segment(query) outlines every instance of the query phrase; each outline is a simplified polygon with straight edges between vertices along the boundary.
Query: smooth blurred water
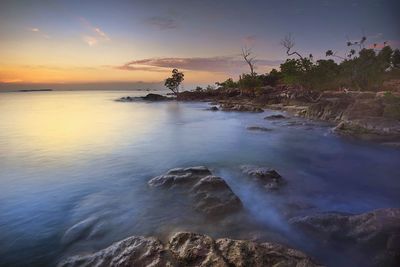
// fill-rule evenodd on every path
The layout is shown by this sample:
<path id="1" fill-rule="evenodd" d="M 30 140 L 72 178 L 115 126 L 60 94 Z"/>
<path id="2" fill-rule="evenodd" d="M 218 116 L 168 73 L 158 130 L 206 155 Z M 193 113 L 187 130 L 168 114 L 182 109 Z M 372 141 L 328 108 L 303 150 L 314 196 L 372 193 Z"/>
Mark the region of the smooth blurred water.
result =
<path id="1" fill-rule="evenodd" d="M 0 266 L 53 266 L 63 257 L 104 248 L 113 242 L 132 235 L 147 235 L 165 236 L 176 230 L 190 230 L 207 233 L 217 237 L 252 238 L 253 234 L 265 233 L 265 237 L 303 249 L 325 262 L 335 256 L 307 245 L 289 226 L 285 216 L 290 212 L 305 214 L 321 211 L 362 212 L 377 208 L 400 206 L 400 150 L 364 142 L 345 139 L 331 134 L 329 125 L 293 118 L 276 122 L 264 120 L 265 116 L 279 112 L 269 111 L 259 114 L 206 111 L 208 103 L 144 102 L 123 103 L 112 100 L 127 95 L 142 95 L 146 92 L 96 91 L 65 92 L 0 93 Z M 148 189 L 147 180 L 171 168 L 205 165 L 224 178 L 244 203 L 247 219 L 242 223 L 209 221 L 193 211 L 182 197 Z M 280 193 L 267 192 L 239 173 L 240 164 L 254 164 L 275 168 L 289 183 Z M 271 132 L 252 132 L 245 128 L 254 125 L 272 128 Z M 290 126 L 290 121 L 301 121 L 304 125 Z"/>

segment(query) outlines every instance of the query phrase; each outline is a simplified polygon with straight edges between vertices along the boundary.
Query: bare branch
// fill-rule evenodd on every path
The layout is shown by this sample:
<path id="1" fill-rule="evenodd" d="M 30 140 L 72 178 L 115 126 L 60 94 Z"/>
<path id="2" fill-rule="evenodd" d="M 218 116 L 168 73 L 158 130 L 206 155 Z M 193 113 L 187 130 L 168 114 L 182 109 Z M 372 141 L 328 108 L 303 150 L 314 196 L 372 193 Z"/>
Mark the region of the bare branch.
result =
<path id="1" fill-rule="evenodd" d="M 254 68 L 254 61 L 256 58 L 255 56 L 251 57 L 252 53 L 251 49 L 246 47 L 243 48 L 242 46 L 242 56 L 243 58 L 249 66 L 250 67 L 251 75 L 253 76 L 255 75 Z"/>
<path id="2" fill-rule="evenodd" d="M 287 50 L 286 52 L 288 56 L 296 55 L 301 59 L 303 59 L 303 57 L 296 51 L 291 52 L 291 50 L 295 45 L 295 41 L 291 34 L 289 34 L 285 36 L 284 39 L 281 40 L 280 44 Z"/>

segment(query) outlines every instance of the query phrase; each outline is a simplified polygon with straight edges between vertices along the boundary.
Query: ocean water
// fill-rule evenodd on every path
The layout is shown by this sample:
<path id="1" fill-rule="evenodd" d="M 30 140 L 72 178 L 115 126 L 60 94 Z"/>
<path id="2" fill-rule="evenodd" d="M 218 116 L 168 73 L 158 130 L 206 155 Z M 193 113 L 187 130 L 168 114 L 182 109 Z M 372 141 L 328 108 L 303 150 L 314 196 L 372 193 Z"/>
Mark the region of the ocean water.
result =
<path id="1" fill-rule="evenodd" d="M 62 258 L 81 253 L 93 252 L 131 235 L 155 236 L 166 238 L 175 231 L 186 230 L 208 233 L 214 237 L 256 238 L 284 243 L 304 250 L 324 264 L 341 266 L 350 258 L 337 259 L 343 251 L 324 251 L 287 224 L 288 214 L 298 215 L 329 211 L 356 213 L 387 207 L 400 207 L 400 150 L 371 143 L 338 137 L 331 133 L 331 125 L 294 118 L 277 121 L 263 120 L 266 115 L 281 113 L 273 110 L 258 114 L 205 111 L 209 104 L 196 102 L 186 103 L 169 102 L 151 103 L 142 102 L 122 103 L 113 100 L 126 95 L 143 95 L 147 92 L 97 91 L 65 91 L 55 92 L 0 93 L 0 266 L 54 266 Z M 221 221 L 210 221 L 193 211 L 182 196 L 148 188 L 147 181 L 171 168 L 204 165 L 225 179 L 244 204 L 245 212 L 239 220 L 234 218 Z M 275 168 L 287 181 L 287 185 L 278 193 L 268 192 L 240 173 L 239 167 L 243 164 L 252 164 Z M 256 132 L 247 130 L 247 126 L 261 126 L 271 128 L 270 132 Z"/>

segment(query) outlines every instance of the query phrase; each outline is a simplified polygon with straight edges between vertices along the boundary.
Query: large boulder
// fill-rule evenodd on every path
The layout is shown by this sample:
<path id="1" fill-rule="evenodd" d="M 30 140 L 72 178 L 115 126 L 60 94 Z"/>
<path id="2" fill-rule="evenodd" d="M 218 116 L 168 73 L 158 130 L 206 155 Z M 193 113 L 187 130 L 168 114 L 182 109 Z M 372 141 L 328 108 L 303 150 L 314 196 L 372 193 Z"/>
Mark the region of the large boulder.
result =
<path id="1" fill-rule="evenodd" d="M 289 221 L 292 225 L 302 230 L 307 234 L 312 236 L 324 244 L 339 244 L 342 242 L 350 242 L 365 255 L 366 262 L 370 262 L 372 266 L 400 266 L 400 208 L 390 208 L 388 209 L 380 209 L 369 212 L 356 215 L 352 215 L 336 213 L 325 213 L 307 216 L 293 218 Z"/>
<path id="2" fill-rule="evenodd" d="M 285 182 L 281 175 L 275 170 L 267 167 L 261 167 L 253 165 L 243 165 L 240 167 L 243 173 L 255 179 L 259 182 L 268 190 L 276 190 L 280 188 L 281 186 L 285 184 Z"/>
<path id="3" fill-rule="evenodd" d="M 199 211 L 209 216 L 221 216 L 238 211 L 242 208 L 242 204 L 239 198 L 234 193 L 226 182 L 222 178 L 212 175 L 210 170 L 203 166 L 198 166 L 196 167 L 170 169 L 167 173 L 153 178 L 147 183 L 152 187 L 165 188 L 169 189 L 173 188 L 185 191 L 193 201 L 194 208 Z"/>
<path id="4" fill-rule="evenodd" d="M 91 266 L 104 267 L 122 266 L 126 267 L 131 266 L 150 266 L 154 267 L 163 266 L 178 266 L 176 267 L 197 266 L 204 267 L 208 266 L 225 267 L 232 266 L 243 267 L 248 266 L 263 267 L 274 266 L 297 267 L 315 267 L 320 265 L 316 264 L 312 259 L 300 251 L 277 244 L 271 243 L 257 243 L 252 241 L 242 240 L 234 240 L 225 238 L 215 240 L 207 235 L 185 232 L 181 232 L 173 235 L 167 244 L 164 244 L 155 238 L 131 237 L 119 242 L 115 243 L 109 247 L 96 253 L 83 256 L 75 256 L 67 259 L 59 263 L 59 267 Z"/>

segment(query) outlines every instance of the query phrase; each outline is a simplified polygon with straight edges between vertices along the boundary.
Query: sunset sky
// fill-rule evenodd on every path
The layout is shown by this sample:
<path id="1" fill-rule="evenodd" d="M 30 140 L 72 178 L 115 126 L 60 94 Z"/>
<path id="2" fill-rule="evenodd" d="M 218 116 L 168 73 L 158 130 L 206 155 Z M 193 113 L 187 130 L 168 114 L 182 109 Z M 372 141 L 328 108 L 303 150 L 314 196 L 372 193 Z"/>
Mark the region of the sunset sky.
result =
<path id="1" fill-rule="evenodd" d="M 36 88 L 89 89 L 129 89 L 159 86 L 161 81 L 168 76 L 172 68 L 177 67 L 185 72 L 185 87 L 189 89 L 196 85 L 212 84 L 231 76 L 236 77 L 248 69 L 239 57 L 241 46 L 251 47 L 257 57 L 257 73 L 263 73 L 276 66 L 287 57 L 279 43 L 285 34 L 291 33 L 296 38 L 296 48 L 305 54 L 311 53 L 317 58 L 323 58 L 327 49 L 344 51 L 346 39 L 358 39 L 365 33 L 370 44 L 386 41 L 394 47 L 400 47 L 400 3 L 395 0 L 317 0 L 209 1 L 180 0 L 168 1 L 81 1 L 8 1 L 0 0 L 0 90 Z"/>

